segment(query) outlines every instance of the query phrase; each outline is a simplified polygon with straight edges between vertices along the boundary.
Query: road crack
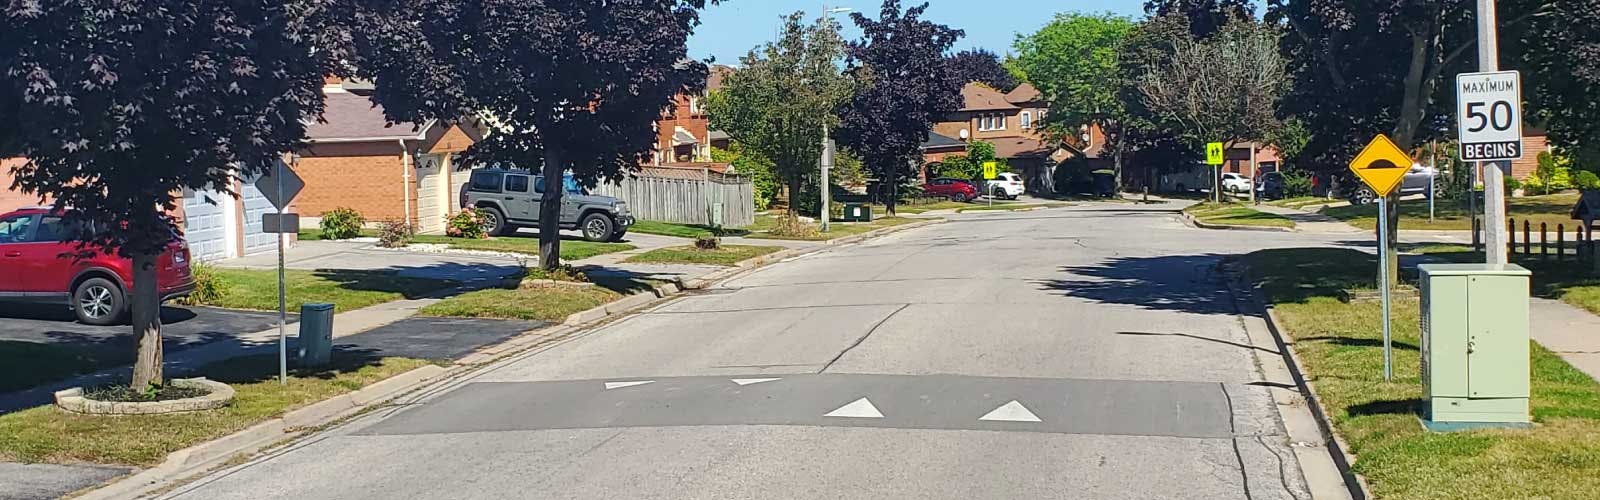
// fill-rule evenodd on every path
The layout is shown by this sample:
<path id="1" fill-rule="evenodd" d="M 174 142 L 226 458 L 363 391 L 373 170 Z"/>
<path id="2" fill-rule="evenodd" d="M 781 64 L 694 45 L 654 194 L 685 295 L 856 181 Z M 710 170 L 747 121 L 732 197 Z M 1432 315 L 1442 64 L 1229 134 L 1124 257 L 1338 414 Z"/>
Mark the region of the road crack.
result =
<path id="1" fill-rule="evenodd" d="M 823 373 L 846 354 L 861 344 L 877 330 L 882 325 L 896 315 L 910 306 L 912 304 L 906 303 L 887 315 L 872 326 L 869 330 L 840 352 L 821 368 L 816 373 Z"/>

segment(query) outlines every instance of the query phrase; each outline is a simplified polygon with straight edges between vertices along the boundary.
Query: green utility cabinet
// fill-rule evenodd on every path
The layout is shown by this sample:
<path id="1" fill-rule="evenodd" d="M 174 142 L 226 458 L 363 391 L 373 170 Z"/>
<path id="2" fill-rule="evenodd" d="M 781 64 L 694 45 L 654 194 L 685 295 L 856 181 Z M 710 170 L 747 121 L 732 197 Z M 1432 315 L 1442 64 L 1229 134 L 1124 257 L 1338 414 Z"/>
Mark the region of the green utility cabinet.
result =
<path id="1" fill-rule="evenodd" d="M 872 218 L 871 206 L 859 203 L 845 203 L 843 207 L 841 220 L 848 222 L 871 222 Z"/>
<path id="2" fill-rule="evenodd" d="M 1421 348 L 1421 372 L 1425 400 L 1425 422 L 1431 429 L 1448 430 L 1451 423 L 1477 424 L 1526 425 L 1529 421 L 1530 363 L 1529 340 L 1529 270 L 1515 265 L 1463 264 L 1425 264 L 1420 266 Z"/>

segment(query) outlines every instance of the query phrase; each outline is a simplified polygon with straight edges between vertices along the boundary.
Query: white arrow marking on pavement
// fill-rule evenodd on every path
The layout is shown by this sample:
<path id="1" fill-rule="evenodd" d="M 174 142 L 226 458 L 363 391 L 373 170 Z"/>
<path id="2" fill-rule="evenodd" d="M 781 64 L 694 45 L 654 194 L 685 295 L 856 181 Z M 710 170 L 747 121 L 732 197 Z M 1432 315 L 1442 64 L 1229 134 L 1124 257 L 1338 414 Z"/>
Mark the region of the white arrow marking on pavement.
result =
<path id="1" fill-rule="evenodd" d="M 828 417 L 862 418 L 883 418 L 883 415 L 867 398 L 863 397 L 824 415 Z"/>
<path id="2" fill-rule="evenodd" d="M 1015 400 L 999 407 L 980 418 L 981 421 L 1036 422 L 1042 422 L 1039 418 L 1017 401 Z"/>
<path id="3" fill-rule="evenodd" d="M 653 383 L 655 380 L 646 380 L 642 381 L 612 382 L 606 382 L 604 387 L 608 390 L 612 389 L 629 387 L 643 385 Z"/>
<path id="4" fill-rule="evenodd" d="M 773 381 L 780 380 L 782 378 L 750 378 L 748 379 L 731 379 L 731 381 L 741 386 Z"/>

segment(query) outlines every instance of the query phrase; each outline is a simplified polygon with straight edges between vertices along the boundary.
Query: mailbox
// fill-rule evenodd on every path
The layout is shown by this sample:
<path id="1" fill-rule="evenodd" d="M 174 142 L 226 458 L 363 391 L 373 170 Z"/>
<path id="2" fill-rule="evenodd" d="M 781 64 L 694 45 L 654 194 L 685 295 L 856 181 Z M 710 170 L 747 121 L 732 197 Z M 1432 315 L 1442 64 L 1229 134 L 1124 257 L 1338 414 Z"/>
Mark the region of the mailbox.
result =
<path id="1" fill-rule="evenodd" d="M 1424 424 L 1435 430 L 1489 426 L 1527 426 L 1529 421 L 1530 366 L 1529 335 L 1529 271 L 1516 265 L 1463 264 L 1425 264 L 1420 266 L 1421 348 L 1421 372 L 1425 402 Z"/>
<path id="2" fill-rule="evenodd" d="M 871 207 L 867 205 L 859 203 L 846 203 L 843 207 L 843 211 L 841 220 L 849 222 L 870 222 L 872 219 Z"/>

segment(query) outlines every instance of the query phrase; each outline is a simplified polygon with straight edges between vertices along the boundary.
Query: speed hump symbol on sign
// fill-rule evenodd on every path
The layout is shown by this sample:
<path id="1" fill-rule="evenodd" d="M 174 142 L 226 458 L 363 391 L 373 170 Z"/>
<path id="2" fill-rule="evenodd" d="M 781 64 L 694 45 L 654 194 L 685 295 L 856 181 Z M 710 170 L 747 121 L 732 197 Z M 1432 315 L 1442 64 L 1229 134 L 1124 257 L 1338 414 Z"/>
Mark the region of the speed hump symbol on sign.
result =
<path id="1" fill-rule="evenodd" d="M 1208 165 L 1222 165 L 1224 162 L 1224 145 L 1220 142 L 1212 142 L 1207 144 L 1206 151 Z"/>
<path id="2" fill-rule="evenodd" d="M 1405 175 L 1415 162 L 1385 135 L 1379 133 L 1355 158 L 1349 165 L 1350 170 L 1354 173 L 1378 196 L 1386 196 L 1399 186 Z"/>

